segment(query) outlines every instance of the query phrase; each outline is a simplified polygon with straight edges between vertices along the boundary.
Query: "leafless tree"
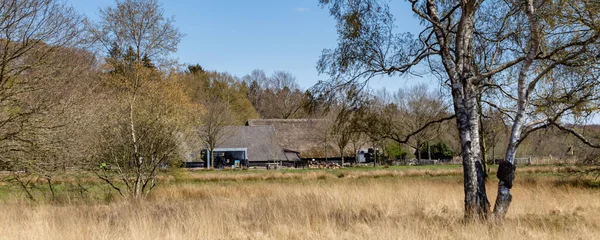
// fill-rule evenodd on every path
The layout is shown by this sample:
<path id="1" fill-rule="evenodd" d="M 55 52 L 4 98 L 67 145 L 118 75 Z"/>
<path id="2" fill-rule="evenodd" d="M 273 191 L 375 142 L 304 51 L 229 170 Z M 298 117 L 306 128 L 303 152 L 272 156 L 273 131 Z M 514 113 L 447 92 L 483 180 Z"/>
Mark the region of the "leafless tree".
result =
<path id="1" fill-rule="evenodd" d="M 107 72 L 100 75 L 103 85 L 101 92 L 104 99 L 97 99 L 100 105 L 96 117 L 102 118 L 101 127 L 96 136 L 91 168 L 97 176 L 125 197 L 138 200 L 144 198 L 157 184 L 157 176 L 160 170 L 174 163 L 180 163 L 179 144 L 177 133 L 185 132 L 191 121 L 187 116 L 192 115 L 194 111 L 187 96 L 179 85 L 179 79 L 165 78 L 163 74 L 156 69 L 147 67 L 140 63 L 135 63 L 131 68 L 124 68 L 125 72 Z"/>
<path id="2" fill-rule="evenodd" d="M 484 90 L 488 92 L 490 86 L 498 92 L 495 103 L 510 103 L 506 109 L 511 117 L 512 128 L 504 162 L 498 170 L 499 186 L 494 213 L 498 219 L 504 218 L 512 198 L 510 191 L 514 177 L 514 157 L 519 143 L 531 132 L 545 127 L 573 110 L 576 102 L 593 100 L 595 85 L 583 74 L 568 79 L 564 87 L 558 87 L 565 79 L 556 75 L 580 73 L 585 69 L 589 72 L 596 63 L 598 39 L 598 3 L 594 1 L 572 1 L 567 4 L 561 2 L 528 0 L 518 1 L 488 1 L 470 0 L 458 1 L 412 0 L 408 1 L 414 13 L 424 24 L 423 30 L 416 36 L 406 33 L 396 35 L 393 17 L 387 3 L 375 0 L 354 1 L 340 0 L 321 0 L 321 4 L 329 6 L 331 15 L 337 19 L 340 39 L 336 50 L 325 50 L 319 64 L 319 70 L 332 76 L 334 85 L 346 85 L 366 80 L 381 74 L 393 75 L 410 73 L 420 63 L 425 64 L 433 76 L 438 76 L 450 89 L 461 142 L 464 175 L 465 203 L 465 217 L 470 219 L 487 217 L 491 211 L 484 183 L 485 173 L 483 167 L 480 140 L 480 100 Z M 560 108 L 551 117 L 545 117 L 539 114 L 537 102 Z M 577 100 L 564 104 L 548 101 L 568 94 L 575 94 Z M 532 101 L 531 97 L 539 97 L 546 100 Z"/>
<path id="3" fill-rule="evenodd" d="M 300 118 L 306 115 L 303 110 L 303 106 L 305 99 L 304 94 L 298 89 L 291 89 L 287 87 L 275 91 L 268 89 L 263 93 L 263 97 L 268 101 L 268 105 L 263 108 L 265 111 L 265 118 L 278 118 L 283 119 Z"/>
<path id="4" fill-rule="evenodd" d="M 489 109 L 482 113 L 482 119 L 481 123 L 482 129 L 482 137 L 486 154 L 485 153 L 487 162 L 494 162 L 495 159 L 498 159 L 496 153 L 496 149 L 505 141 L 508 131 L 510 130 L 504 120 L 502 115 L 499 111 L 495 111 L 491 109 Z"/>
<path id="5" fill-rule="evenodd" d="M 497 38 L 491 41 L 480 40 L 486 37 L 475 34 L 479 39 L 475 41 L 474 47 L 484 51 L 477 51 L 476 58 L 481 58 L 475 65 L 474 70 L 480 69 L 488 73 L 476 73 L 488 76 L 487 81 L 482 79 L 482 83 L 490 97 L 484 98 L 483 102 L 501 112 L 508 121 L 511 128 L 504 160 L 500 165 L 497 176 L 499 178 L 498 195 L 495 203 L 494 214 L 500 219 L 504 218 L 512 199 L 510 190 L 513 185 L 516 153 L 519 145 L 530 133 L 555 125 L 560 126 L 559 122 L 563 119 L 579 115 L 583 112 L 589 112 L 590 106 L 597 102 L 600 86 L 597 80 L 599 76 L 597 61 L 600 33 L 597 27 L 600 22 L 600 17 L 597 13 L 600 5 L 589 1 L 576 1 L 566 7 L 554 2 L 524 1 L 519 4 L 509 4 L 505 6 L 508 13 L 504 14 L 500 11 L 489 11 L 504 21 L 515 21 L 510 25 L 492 28 L 497 36 L 516 35 L 520 40 Z M 514 50 L 513 46 L 519 46 L 520 51 Z M 489 59 L 486 55 L 498 59 Z M 504 62 L 499 59 L 511 59 Z"/>
<path id="6" fill-rule="evenodd" d="M 416 85 L 407 90 L 400 89 L 394 95 L 393 104 L 398 108 L 398 116 L 394 117 L 392 125 L 396 136 L 405 136 L 415 132 L 428 123 L 441 119 L 446 119 L 453 116 L 447 110 L 450 106 L 445 103 L 441 94 L 436 94 L 428 89 L 426 85 L 420 85 Z M 406 142 L 398 142 L 410 145 L 417 150 L 417 156 L 419 160 L 422 158 L 420 149 L 439 135 L 441 124 L 435 124 L 415 134 Z"/>
<path id="7" fill-rule="evenodd" d="M 345 160 L 346 147 L 352 143 L 354 144 L 356 152 L 356 147 L 360 139 L 361 128 L 359 122 L 361 119 L 359 115 L 362 113 L 361 108 L 363 105 L 367 104 L 365 95 L 356 89 L 348 89 L 348 90 L 338 95 L 337 100 L 331 107 L 330 111 L 331 125 L 329 131 L 331 141 L 336 144 L 340 153 L 342 167 L 343 167 Z M 361 94 L 364 96 L 355 96 Z"/>
<path id="8" fill-rule="evenodd" d="M 252 86 L 254 82 L 255 83 L 259 89 L 264 89 L 269 87 L 269 80 L 266 75 L 264 71 L 260 69 L 256 69 L 251 72 L 251 73 L 246 75 L 242 77 L 242 81 L 244 81 L 248 86 Z"/>
<path id="9" fill-rule="evenodd" d="M 179 43 L 183 35 L 174 25 L 174 17 L 165 17 L 164 12 L 157 0 L 115 0 L 116 6 L 110 6 L 100 11 L 100 22 L 91 28 L 92 35 L 99 43 L 102 50 L 108 54 L 115 46 L 123 50 L 132 49 L 136 60 L 140 61 L 145 58 L 158 63 L 165 63 L 169 54 L 176 51 Z"/>
<path id="10" fill-rule="evenodd" d="M 210 152 L 210 160 L 206 166 L 207 168 L 214 167 L 214 149 L 229 137 L 232 133 L 228 131 L 228 126 L 232 125 L 233 121 L 231 112 L 230 112 L 228 104 L 224 103 L 221 99 L 216 98 L 212 98 L 203 103 L 205 108 L 198 122 L 200 127 L 197 131 L 197 134 L 200 141 L 204 143 L 207 148 Z"/>
<path id="11" fill-rule="evenodd" d="M 250 75 L 246 75 L 242 79 L 248 86 L 248 97 L 262 118 L 276 118 L 280 119 L 299 118 L 303 117 L 307 115 L 303 108 L 306 100 L 306 96 L 300 89 L 295 76 L 288 72 L 284 71 L 275 71 L 271 77 L 267 78 L 262 70 L 254 70 Z"/>
<path id="12" fill-rule="evenodd" d="M 291 73 L 286 71 L 275 71 L 272 75 L 268 80 L 268 83 L 267 88 L 269 88 L 275 90 L 280 90 L 286 88 L 293 90 L 298 89 L 299 89 L 299 85 L 298 85 L 296 77 Z"/>
<path id="13" fill-rule="evenodd" d="M 343 167 L 345 160 L 346 147 L 350 144 L 352 135 L 354 131 L 352 122 L 353 122 L 350 118 L 352 114 L 350 110 L 344 109 L 340 107 L 331 113 L 332 115 L 330 121 L 330 127 L 328 132 L 330 136 L 329 138 L 337 147 L 340 153 L 341 165 Z"/>
<path id="14" fill-rule="evenodd" d="M 443 123 L 454 118 L 453 114 L 447 111 L 448 106 L 444 102 L 442 97 L 429 91 L 425 85 L 417 85 L 407 90 L 399 89 L 396 93 L 392 94 L 386 91 L 381 90 L 376 92 L 368 103 L 364 103 L 360 109 L 360 113 L 362 120 L 358 121 L 358 127 L 367 135 L 371 138 L 380 141 L 386 139 L 392 140 L 399 144 L 406 144 L 417 150 L 432 140 L 439 138 Z M 420 151 L 417 151 L 417 157 L 421 160 Z"/>
<path id="15" fill-rule="evenodd" d="M 267 88 L 267 77 L 264 71 L 259 69 L 255 69 L 249 74 L 242 77 L 242 81 L 248 86 L 248 92 L 247 97 L 250 101 L 257 111 L 259 111 L 259 107 L 263 106 L 265 100 L 262 96 L 262 92 Z"/>
<path id="16" fill-rule="evenodd" d="M 74 49 L 80 45 L 84 24 L 84 17 L 76 13 L 73 9 L 58 1 L 38 0 L 8 0 L 0 2 L 0 110 L 0 165 L 13 171 L 15 180 L 23 180 L 19 174 L 35 174 L 47 180 L 52 191 L 51 175 L 59 166 L 61 159 L 57 156 L 62 153 L 62 139 L 58 137 L 58 133 L 63 132 L 67 123 L 63 113 L 67 110 L 71 100 L 75 74 L 86 67 L 69 70 L 68 67 L 79 66 L 70 59 L 82 60 L 82 65 L 88 62 L 86 53 Z M 19 181 L 27 192 L 27 185 L 24 181 Z M 30 198 L 34 197 L 28 191 Z"/>

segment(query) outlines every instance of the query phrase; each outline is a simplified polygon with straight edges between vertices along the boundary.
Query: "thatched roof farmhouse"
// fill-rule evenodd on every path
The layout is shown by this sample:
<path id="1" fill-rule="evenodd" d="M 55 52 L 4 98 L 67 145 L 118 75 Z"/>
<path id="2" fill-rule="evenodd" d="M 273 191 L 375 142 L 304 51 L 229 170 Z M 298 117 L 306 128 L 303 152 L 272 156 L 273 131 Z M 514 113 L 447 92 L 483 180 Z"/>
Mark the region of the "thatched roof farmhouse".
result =
<path id="1" fill-rule="evenodd" d="M 312 158 L 339 157 L 335 146 L 331 143 L 327 143 L 326 130 L 326 121 L 318 119 L 252 119 L 247 122 L 246 126 L 230 126 L 224 129 L 222 137 L 215 150 L 215 154 L 223 155 L 223 152 L 227 152 L 226 158 L 239 159 L 247 158 L 250 163 L 269 162 L 295 162 L 303 158 Z M 198 139 L 193 136 L 186 136 L 182 145 L 184 158 L 186 162 L 205 162 L 206 155 L 201 153 L 206 147 Z"/>
<path id="2" fill-rule="evenodd" d="M 225 134 L 220 144 L 218 144 L 216 151 L 220 149 L 240 149 L 247 148 L 247 159 L 252 162 L 255 161 L 284 161 L 288 160 L 283 149 L 280 146 L 275 136 L 275 132 L 273 126 L 230 126 L 225 129 Z"/>
<path id="3" fill-rule="evenodd" d="M 322 119 L 250 119 L 246 125 L 251 127 L 262 126 L 273 126 L 277 140 L 280 146 L 283 148 L 299 152 L 302 158 L 314 158 L 339 157 L 339 153 L 337 153 L 335 145 L 327 140 L 327 122 Z"/>

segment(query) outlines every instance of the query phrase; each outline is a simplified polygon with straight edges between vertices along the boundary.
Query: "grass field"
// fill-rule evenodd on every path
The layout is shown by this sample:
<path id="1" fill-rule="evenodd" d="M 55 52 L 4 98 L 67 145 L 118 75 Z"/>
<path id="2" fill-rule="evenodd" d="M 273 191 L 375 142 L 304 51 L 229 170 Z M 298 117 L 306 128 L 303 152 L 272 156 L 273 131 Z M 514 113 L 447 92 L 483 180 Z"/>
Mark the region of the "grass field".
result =
<path id="1" fill-rule="evenodd" d="M 14 186 L 6 185 L 0 187 L 3 196 L 0 208 L 0 239 L 485 239 L 597 239 L 600 234 L 600 188 L 572 180 L 570 168 L 548 167 L 520 168 L 513 191 L 514 199 L 506 221 L 501 224 L 492 222 L 479 223 L 463 222 L 463 195 L 461 171 L 458 167 L 419 167 L 409 168 L 322 170 L 238 171 L 184 171 L 162 177 L 161 185 L 143 202 L 132 202 L 116 197 L 103 187 L 90 188 L 88 193 L 79 197 L 75 193 L 63 196 L 60 201 L 31 203 L 24 199 Z M 493 176 L 487 186 L 491 202 L 495 199 L 496 182 Z M 71 180 L 65 176 L 59 185 L 69 185 Z"/>

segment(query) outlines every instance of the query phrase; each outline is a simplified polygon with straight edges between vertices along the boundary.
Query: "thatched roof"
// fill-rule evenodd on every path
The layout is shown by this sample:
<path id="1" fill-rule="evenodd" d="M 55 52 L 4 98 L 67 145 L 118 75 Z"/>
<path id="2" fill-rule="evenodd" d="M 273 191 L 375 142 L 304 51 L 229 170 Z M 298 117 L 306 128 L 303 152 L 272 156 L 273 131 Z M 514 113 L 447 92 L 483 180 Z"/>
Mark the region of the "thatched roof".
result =
<path id="1" fill-rule="evenodd" d="M 225 128 L 221 143 L 217 145 L 217 148 L 248 148 L 247 156 L 249 161 L 264 161 L 271 160 L 294 161 L 299 159 L 298 155 L 304 158 L 310 158 L 339 157 L 339 152 L 334 144 L 330 141 L 326 143 L 327 137 L 327 121 L 320 119 L 253 119 L 248 121 L 246 126 L 230 126 Z M 180 134 L 182 156 L 187 162 L 204 161 L 200 156 L 200 152 L 205 146 L 195 136 L 194 138 L 193 133 Z"/>
<path id="2" fill-rule="evenodd" d="M 218 144 L 217 148 L 248 148 L 248 157 L 248 161 L 286 160 L 287 159 L 283 150 L 279 145 L 275 136 L 275 132 L 273 126 L 230 126 L 225 129 L 226 135 L 222 138 L 222 143 Z"/>
<path id="3" fill-rule="evenodd" d="M 326 143 L 327 123 L 325 120 L 319 119 L 252 119 L 247 121 L 247 126 L 253 127 L 264 126 L 272 126 L 275 131 L 275 135 L 281 147 L 287 149 L 297 151 L 304 158 L 335 157 L 339 155 L 335 149 L 337 148 L 331 143 Z M 324 149 L 327 145 L 327 150 Z"/>
<path id="4" fill-rule="evenodd" d="M 246 126 L 229 126 L 223 129 L 222 136 L 216 148 L 247 148 L 247 157 L 249 161 L 259 161 L 288 160 L 288 156 L 279 145 L 272 126 L 256 126 L 252 127 Z M 201 157 L 201 151 L 207 147 L 195 136 L 196 132 L 190 132 L 186 133 L 179 133 L 178 137 L 181 143 L 180 148 L 180 153 L 185 162 L 192 162 L 205 161 Z"/>

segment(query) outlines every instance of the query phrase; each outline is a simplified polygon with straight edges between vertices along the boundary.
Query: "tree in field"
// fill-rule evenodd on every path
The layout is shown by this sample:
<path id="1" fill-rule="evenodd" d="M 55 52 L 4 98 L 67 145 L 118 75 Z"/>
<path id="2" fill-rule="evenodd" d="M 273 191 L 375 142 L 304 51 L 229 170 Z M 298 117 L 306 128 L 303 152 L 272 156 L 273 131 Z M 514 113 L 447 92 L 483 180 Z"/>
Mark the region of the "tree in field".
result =
<path id="1" fill-rule="evenodd" d="M 230 126 L 243 124 L 249 119 L 258 118 L 257 112 L 248 97 L 249 90 L 246 84 L 246 79 L 241 81 L 228 73 L 211 71 L 204 71 L 191 74 L 186 74 L 181 77 L 183 83 L 192 102 L 200 106 L 200 110 L 195 115 L 194 124 L 199 127 L 193 130 L 195 139 L 202 143 L 209 152 L 210 159 L 204 159 L 207 163 L 206 167 L 214 167 L 214 149 L 232 135 Z"/>
<path id="2" fill-rule="evenodd" d="M 365 145 L 367 141 L 367 137 L 364 133 L 360 131 L 359 124 L 354 125 L 356 128 L 354 132 L 350 135 L 350 145 L 353 152 L 354 160 L 355 161 L 350 164 L 354 164 L 358 163 L 358 153 L 361 148 Z M 360 119 L 361 118 L 357 118 L 354 123 Z"/>
<path id="3" fill-rule="evenodd" d="M 124 185 L 129 197 L 141 200 L 155 185 L 156 175 L 159 167 L 176 158 L 176 149 L 175 132 L 180 125 L 175 122 L 174 117 L 183 106 L 175 107 L 185 101 L 185 95 L 174 85 L 167 87 L 170 82 L 154 65 L 152 61 L 163 61 L 169 53 L 176 51 L 181 35 L 173 25 L 173 19 L 164 19 L 163 11 L 155 0 L 118 0 L 115 7 L 108 7 L 100 12 L 101 19 L 99 24 L 91 31 L 107 54 L 106 67 L 110 69 L 104 74 L 103 79 L 108 88 L 112 90 L 116 104 L 112 105 L 113 121 L 108 121 L 98 145 L 99 149 L 95 157 L 100 167 L 97 175 L 117 190 L 121 195 L 125 195 L 118 182 Z"/>
<path id="4" fill-rule="evenodd" d="M 536 1 L 532 0 L 510 1 L 493 0 L 487 1 L 472 0 L 452 1 L 426 0 L 408 0 L 415 15 L 423 24 L 422 31 L 416 35 L 408 33 L 396 33 L 394 19 L 387 4 L 376 0 L 320 0 L 321 4 L 329 7 L 331 15 L 338 21 L 339 42 L 337 49 L 324 51 L 318 65 L 321 72 L 331 75 L 335 86 L 367 80 L 377 75 L 409 74 L 417 65 L 424 65 L 450 89 L 460 138 L 464 173 L 465 207 L 465 217 L 469 219 L 487 218 L 491 211 L 485 187 L 480 134 L 480 105 L 484 102 L 502 111 L 509 120 L 511 128 L 504 162 L 499 166 L 498 174 L 499 182 L 494 215 L 503 220 L 512 199 L 510 192 L 514 178 L 515 163 L 514 159 L 519 144 L 530 133 L 548 126 L 559 124 L 564 117 L 586 111 L 597 95 L 597 62 L 600 28 L 599 2 L 595 1 Z"/>
<path id="5" fill-rule="evenodd" d="M 131 76 L 119 74 L 108 74 L 102 77 L 108 86 L 104 91 L 111 93 L 111 98 L 107 101 L 112 104 L 105 112 L 103 128 L 98 139 L 94 158 L 96 166 L 95 172 L 97 176 L 118 191 L 122 196 L 134 199 L 140 199 L 146 196 L 156 185 L 156 177 L 160 169 L 179 161 L 178 148 L 176 133 L 183 131 L 189 120 L 184 118 L 193 111 L 186 111 L 191 108 L 189 100 L 176 79 L 163 79 L 162 74 L 156 70 L 147 68 L 141 65 L 137 65 L 131 70 L 140 80 L 136 83 L 130 85 Z"/>
<path id="6" fill-rule="evenodd" d="M 393 103 L 397 108 L 397 116 L 389 119 L 393 121 L 390 124 L 394 139 L 399 143 L 409 145 L 415 149 L 420 149 L 424 146 L 426 146 L 439 135 L 441 124 L 436 124 L 423 128 L 427 124 L 439 120 L 453 119 L 452 114 L 447 112 L 448 106 L 444 102 L 442 96 L 429 91 L 426 85 L 416 85 L 407 90 L 400 89 L 394 94 Z M 430 155 L 422 155 L 420 151 L 417 151 L 417 159 L 421 159 Z M 406 136 L 412 133 L 416 133 L 404 141 L 399 136 Z M 422 128 L 422 131 L 417 131 Z"/>
<path id="7" fill-rule="evenodd" d="M 416 85 L 407 90 L 400 90 L 392 94 L 384 89 L 372 94 L 370 102 L 361 107 L 361 116 L 362 120 L 358 122 L 361 130 L 372 138 L 382 140 L 386 139 L 395 141 L 398 144 L 405 144 L 415 149 L 419 149 L 424 146 L 426 146 L 428 142 L 438 138 L 444 126 L 441 124 L 445 121 L 453 119 L 455 116 L 447 111 L 447 107 L 441 96 L 430 92 L 425 85 Z M 416 151 L 416 155 L 419 160 L 422 157 L 421 152 Z"/>
<path id="8" fill-rule="evenodd" d="M 354 144 L 354 150 L 355 152 L 360 141 L 359 114 L 361 114 L 360 108 L 364 103 L 358 100 L 365 97 L 354 96 L 361 93 L 356 89 L 349 89 L 349 90 L 339 95 L 336 102 L 333 105 L 330 110 L 331 120 L 331 125 L 328 131 L 330 134 L 331 141 L 335 143 L 340 153 L 342 168 L 345 162 L 345 151 L 348 145 Z"/>
<path id="9" fill-rule="evenodd" d="M 198 139 L 205 144 L 206 148 L 210 151 L 210 159 L 205 167 L 209 168 L 214 167 L 214 150 L 217 146 L 225 141 L 227 137 L 230 137 L 230 133 L 228 127 L 234 124 L 234 121 L 230 110 L 228 104 L 221 99 L 216 97 L 212 97 L 204 102 L 204 110 L 198 120 L 199 128 L 197 132 Z"/>
<path id="10" fill-rule="evenodd" d="M 31 176 L 39 177 L 47 181 L 52 192 L 52 177 L 56 171 L 64 168 L 66 164 L 61 157 L 66 155 L 65 143 L 67 139 L 64 133 L 67 125 L 71 122 L 66 113 L 73 102 L 78 75 L 89 69 L 89 54 L 76 48 L 81 46 L 85 18 L 60 1 L 40 0 L 8 0 L 0 2 L 0 168 L 11 171 L 13 180 L 17 180 L 27 193 L 29 198 L 33 199 L 27 178 Z M 80 79 L 86 78 L 82 74 Z"/>

